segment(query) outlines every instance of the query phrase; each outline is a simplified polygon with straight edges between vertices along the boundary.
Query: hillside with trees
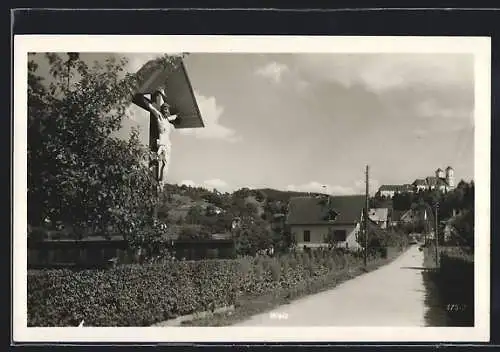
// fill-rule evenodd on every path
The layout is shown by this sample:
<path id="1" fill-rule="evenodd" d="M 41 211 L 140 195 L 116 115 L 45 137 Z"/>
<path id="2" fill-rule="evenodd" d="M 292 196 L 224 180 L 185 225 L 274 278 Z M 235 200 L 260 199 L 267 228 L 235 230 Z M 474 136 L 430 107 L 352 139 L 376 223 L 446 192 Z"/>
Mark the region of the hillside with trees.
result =
<path id="1" fill-rule="evenodd" d="M 227 234 L 235 239 L 238 252 L 244 255 L 250 255 L 270 247 L 283 248 L 289 245 L 284 229 L 280 227 L 273 226 L 277 216 L 283 218 L 286 214 L 288 199 L 293 196 L 306 194 L 295 192 L 288 192 L 268 189 L 264 190 L 243 188 L 230 193 L 222 193 L 215 189 L 211 190 L 201 187 L 195 187 L 184 185 L 166 184 L 160 206 L 159 219 L 171 229 L 170 236 L 178 238 L 205 239 L 214 234 Z M 233 230 L 232 226 L 234 220 L 238 221 L 238 228 Z M 181 212 L 184 215 L 178 216 Z"/>

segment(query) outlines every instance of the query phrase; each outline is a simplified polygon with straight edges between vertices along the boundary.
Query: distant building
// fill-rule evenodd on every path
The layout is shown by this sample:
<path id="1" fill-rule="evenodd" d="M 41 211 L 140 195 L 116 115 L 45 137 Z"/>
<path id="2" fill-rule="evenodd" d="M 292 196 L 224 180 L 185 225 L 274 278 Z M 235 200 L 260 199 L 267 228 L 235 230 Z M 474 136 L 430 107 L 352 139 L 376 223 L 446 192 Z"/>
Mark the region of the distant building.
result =
<path id="1" fill-rule="evenodd" d="M 400 193 L 413 192 L 413 188 L 412 186 L 408 184 L 403 184 L 405 185 L 382 185 L 379 189 L 378 194 L 383 197 L 392 198 L 395 194 Z"/>
<path id="2" fill-rule="evenodd" d="M 413 182 L 412 186 L 413 185 L 415 191 L 418 192 L 425 190 L 428 188 L 427 181 L 424 179 L 417 179 Z"/>
<path id="3" fill-rule="evenodd" d="M 452 167 L 448 166 L 444 172 L 440 167 L 435 172 L 435 176 L 429 176 L 424 179 L 418 179 L 413 182 L 413 185 L 416 191 L 428 190 L 432 190 L 436 189 L 442 192 L 446 192 L 453 189 L 455 187 L 454 172 Z"/>
<path id="4" fill-rule="evenodd" d="M 418 192 L 428 190 L 434 190 L 436 189 L 442 192 L 447 192 L 455 188 L 455 182 L 454 171 L 452 167 L 448 166 L 445 170 L 439 168 L 435 171 L 435 175 L 417 179 L 412 184 L 394 185 L 383 185 L 378 189 L 377 195 L 383 197 L 392 198 L 395 194 L 402 193 Z"/>

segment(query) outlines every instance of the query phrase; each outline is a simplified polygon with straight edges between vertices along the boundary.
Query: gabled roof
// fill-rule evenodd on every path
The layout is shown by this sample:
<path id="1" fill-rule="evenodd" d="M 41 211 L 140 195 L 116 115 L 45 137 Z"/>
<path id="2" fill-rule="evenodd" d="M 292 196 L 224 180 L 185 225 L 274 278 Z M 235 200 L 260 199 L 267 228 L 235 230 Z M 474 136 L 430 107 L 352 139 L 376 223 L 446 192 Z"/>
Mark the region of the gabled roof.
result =
<path id="1" fill-rule="evenodd" d="M 192 128 L 203 128 L 204 124 L 193 89 L 182 58 L 180 57 L 172 57 L 174 64 L 167 64 L 163 58 L 150 60 L 143 65 L 136 74 L 138 79 L 138 86 L 137 93 L 150 94 L 161 87 L 166 88 L 166 101 L 173 109 L 177 111 L 180 118 L 174 125 L 175 129 Z M 140 104 L 141 107 L 147 108 L 144 104 Z"/>
<path id="2" fill-rule="evenodd" d="M 348 196 L 336 196 L 328 197 L 317 198 L 315 197 L 294 197 L 289 200 L 287 223 L 290 225 L 313 225 L 345 223 L 352 224 L 360 221 L 362 210 L 365 204 L 365 195 L 352 195 Z M 329 221 L 328 216 L 333 210 L 337 215 L 334 221 Z"/>
<path id="3" fill-rule="evenodd" d="M 439 186 L 446 185 L 446 182 L 442 179 L 437 177 L 431 176 L 430 176 L 426 178 L 426 182 L 428 186 Z"/>
<path id="4" fill-rule="evenodd" d="M 409 210 L 404 211 L 400 218 L 402 220 L 409 217 L 413 218 L 416 214 L 416 213 L 413 209 L 409 209 Z"/>
<path id="5" fill-rule="evenodd" d="M 416 179 L 413 183 L 414 186 L 427 186 L 427 183 L 425 179 Z"/>
<path id="6" fill-rule="evenodd" d="M 369 214 L 369 218 L 374 221 L 387 221 L 389 208 L 371 208 Z"/>
<path id="7" fill-rule="evenodd" d="M 391 214 L 391 221 L 400 221 L 402 216 L 407 212 L 404 210 L 393 210 Z"/>

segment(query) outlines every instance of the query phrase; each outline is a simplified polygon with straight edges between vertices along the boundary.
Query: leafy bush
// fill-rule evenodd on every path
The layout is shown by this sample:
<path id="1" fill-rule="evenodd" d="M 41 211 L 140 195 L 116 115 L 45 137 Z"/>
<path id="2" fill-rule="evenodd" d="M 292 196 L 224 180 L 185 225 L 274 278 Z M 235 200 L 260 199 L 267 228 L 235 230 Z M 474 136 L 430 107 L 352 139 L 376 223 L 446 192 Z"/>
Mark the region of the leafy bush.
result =
<path id="1" fill-rule="evenodd" d="M 452 224 L 455 230 L 455 238 L 461 245 L 466 246 L 473 248 L 474 246 L 474 209 L 465 211 L 460 215 L 455 218 L 452 222 Z"/>
<path id="2" fill-rule="evenodd" d="M 99 270 L 89 270 L 74 272 L 69 270 L 31 271 L 28 276 L 28 318 L 30 326 L 66 326 L 77 325 L 83 318 L 89 326 L 115 326 L 148 325 L 180 315 L 206 310 L 207 307 L 215 307 L 233 304 L 235 297 L 232 293 L 235 286 L 234 280 L 238 269 L 237 261 L 217 261 L 175 262 L 164 265 L 131 265 L 121 266 L 107 271 Z"/>
<path id="3" fill-rule="evenodd" d="M 83 318 L 87 326 L 147 326 L 179 316 L 236 304 L 239 297 L 278 294 L 284 290 L 291 298 L 295 294 L 312 292 L 335 280 L 338 275 L 345 275 L 347 269 L 361 267 L 362 259 L 350 254 L 340 254 L 326 251 L 313 254 L 300 253 L 272 258 L 266 257 L 251 258 L 247 257 L 231 260 L 178 261 L 165 264 L 123 265 L 107 270 L 88 270 L 78 271 L 64 270 L 28 271 L 28 326 L 76 326 Z"/>

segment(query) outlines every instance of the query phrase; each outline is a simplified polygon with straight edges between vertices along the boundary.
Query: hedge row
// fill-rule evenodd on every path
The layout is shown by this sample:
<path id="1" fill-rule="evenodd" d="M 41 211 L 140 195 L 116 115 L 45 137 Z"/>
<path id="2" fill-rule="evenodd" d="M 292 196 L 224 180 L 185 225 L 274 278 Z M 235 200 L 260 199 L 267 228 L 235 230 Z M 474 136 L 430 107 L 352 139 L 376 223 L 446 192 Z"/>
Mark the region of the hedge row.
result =
<path id="1" fill-rule="evenodd" d="M 276 258 L 263 257 L 228 260 L 185 261 L 150 265 L 125 265 L 107 270 L 85 270 L 81 271 L 61 270 L 28 271 L 28 326 L 76 326 L 84 319 L 87 326 L 149 326 L 155 323 L 183 315 L 235 304 L 238 297 L 249 295 L 261 295 L 287 289 L 291 291 L 305 283 L 312 284 L 316 281 L 320 282 L 336 273 L 361 266 L 362 258 L 349 254 L 333 254 L 329 252 L 312 252 L 311 254 L 299 253 Z"/>

